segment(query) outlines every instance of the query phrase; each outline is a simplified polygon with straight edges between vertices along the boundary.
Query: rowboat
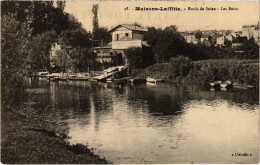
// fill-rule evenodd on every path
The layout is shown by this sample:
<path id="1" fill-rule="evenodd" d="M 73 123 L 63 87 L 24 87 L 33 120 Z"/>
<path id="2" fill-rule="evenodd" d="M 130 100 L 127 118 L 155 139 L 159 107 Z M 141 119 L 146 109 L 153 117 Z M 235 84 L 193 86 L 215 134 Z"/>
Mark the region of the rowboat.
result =
<path id="1" fill-rule="evenodd" d="M 108 78 L 107 77 L 106 82 L 111 82 L 115 79 L 111 78 Z"/>
<path id="2" fill-rule="evenodd" d="M 152 83 L 162 82 L 162 79 L 148 78 L 150 77 L 146 78 L 146 81 Z"/>
<path id="3" fill-rule="evenodd" d="M 228 80 L 220 84 L 221 90 L 224 90 L 228 88 L 232 87 L 232 82 Z"/>

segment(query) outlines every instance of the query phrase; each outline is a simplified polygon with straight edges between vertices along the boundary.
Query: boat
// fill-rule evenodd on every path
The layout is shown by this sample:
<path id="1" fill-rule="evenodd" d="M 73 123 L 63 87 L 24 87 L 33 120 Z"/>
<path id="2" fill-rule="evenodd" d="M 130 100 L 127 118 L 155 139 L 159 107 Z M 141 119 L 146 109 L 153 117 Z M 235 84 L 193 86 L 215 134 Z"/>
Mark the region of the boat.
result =
<path id="1" fill-rule="evenodd" d="M 99 82 L 95 79 L 92 78 L 88 80 L 91 82 Z"/>
<path id="2" fill-rule="evenodd" d="M 113 78 L 108 78 L 107 77 L 106 82 L 111 82 L 115 79 Z"/>
<path id="3" fill-rule="evenodd" d="M 150 77 L 146 78 L 146 81 L 152 83 L 162 82 L 162 79 L 148 78 Z"/>
<path id="4" fill-rule="evenodd" d="M 59 81 L 59 77 L 57 76 L 53 77 L 50 77 L 49 80 L 52 81 Z"/>
<path id="5" fill-rule="evenodd" d="M 123 78 L 116 78 L 115 77 L 114 82 L 121 83 L 127 82 L 127 80 Z"/>
<path id="6" fill-rule="evenodd" d="M 39 70 L 36 72 L 37 76 L 46 76 L 50 73 L 45 69 L 40 69 L 42 70 Z"/>
<path id="7" fill-rule="evenodd" d="M 130 82 L 133 83 L 141 83 L 146 82 L 146 79 L 142 79 L 134 78 L 130 78 Z"/>
<path id="8" fill-rule="evenodd" d="M 227 88 L 231 88 L 232 86 L 232 82 L 228 80 L 220 84 L 221 90 L 224 90 L 224 88 L 227 89 Z"/>
<path id="9" fill-rule="evenodd" d="M 213 81 L 215 82 L 211 82 L 209 83 L 210 87 L 210 88 L 214 88 L 215 90 L 219 90 L 221 86 L 219 85 L 222 84 L 222 81 Z"/>

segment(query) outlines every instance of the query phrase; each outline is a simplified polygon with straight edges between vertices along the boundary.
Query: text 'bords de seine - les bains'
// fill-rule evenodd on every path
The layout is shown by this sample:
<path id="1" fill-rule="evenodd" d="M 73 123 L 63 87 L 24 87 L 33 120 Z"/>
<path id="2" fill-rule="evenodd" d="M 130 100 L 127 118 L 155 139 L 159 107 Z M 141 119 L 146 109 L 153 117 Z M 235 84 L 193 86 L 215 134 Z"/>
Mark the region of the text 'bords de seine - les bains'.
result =
<path id="1" fill-rule="evenodd" d="M 210 11 L 214 11 L 219 10 L 219 8 L 209 7 L 204 7 L 206 8 L 202 7 L 201 8 L 195 7 L 188 7 L 188 11 L 194 11 L 201 10 L 205 11 L 203 10 Z M 230 7 L 221 7 L 220 10 L 240 10 L 238 8 Z"/>

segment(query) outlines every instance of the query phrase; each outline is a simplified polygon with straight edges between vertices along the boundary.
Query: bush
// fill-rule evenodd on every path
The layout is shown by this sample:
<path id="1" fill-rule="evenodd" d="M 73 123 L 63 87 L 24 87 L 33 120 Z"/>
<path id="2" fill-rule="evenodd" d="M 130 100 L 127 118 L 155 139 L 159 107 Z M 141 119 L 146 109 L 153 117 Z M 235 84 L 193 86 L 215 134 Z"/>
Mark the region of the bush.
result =
<path id="1" fill-rule="evenodd" d="M 186 77 L 188 75 L 191 68 L 190 59 L 187 57 L 182 56 L 178 56 L 175 58 L 171 58 L 170 64 L 171 66 L 171 70 L 170 68 L 171 72 L 170 72 L 171 74 L 171 78 L 173 79 Z"/>
<path id="2" fill-rule="evenodd" d="M 211 81 L 222 80 L 220 81 L 231 80 L 232 82 L 236 82 L 253 85 L 258 83 L 259 71 L 258 72 L 259 65 L 250 64 L 246 63 L 246 64 L 241 60 L 208 60 L 204 61 L 199 61 L 193 62 L 192 67 L 186 79 L 192 80 L 193 82 L 202 83 L 207 83 Z"/>

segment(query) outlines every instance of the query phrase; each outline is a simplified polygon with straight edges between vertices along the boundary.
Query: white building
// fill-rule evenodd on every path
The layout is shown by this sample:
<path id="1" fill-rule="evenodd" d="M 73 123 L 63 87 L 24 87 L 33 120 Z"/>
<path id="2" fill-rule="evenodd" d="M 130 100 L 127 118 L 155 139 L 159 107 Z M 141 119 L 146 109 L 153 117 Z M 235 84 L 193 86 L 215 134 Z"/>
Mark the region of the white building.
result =
<path id="1" fill-rule="evenodd" d="M 116 57 L 120 64 L 121 63 L 126 63 L 127 61 L 124 52 L 124 50 L 129 48 L 132 47 L 145 48 L 150 47 L 146 41 L 144 41 L 144 33 L 147 32 L 147 29 L 141 27 L 136 25 L 118 25 L 110 30 L 109 32 L 111 33 L 112 37 L 112 42 L 104 46 L 101 46 L 93 48 L 94 50 L 97 54 L 97 60 L 102 63 L 103 62 L 112 62 L 115 57 Z"/>

